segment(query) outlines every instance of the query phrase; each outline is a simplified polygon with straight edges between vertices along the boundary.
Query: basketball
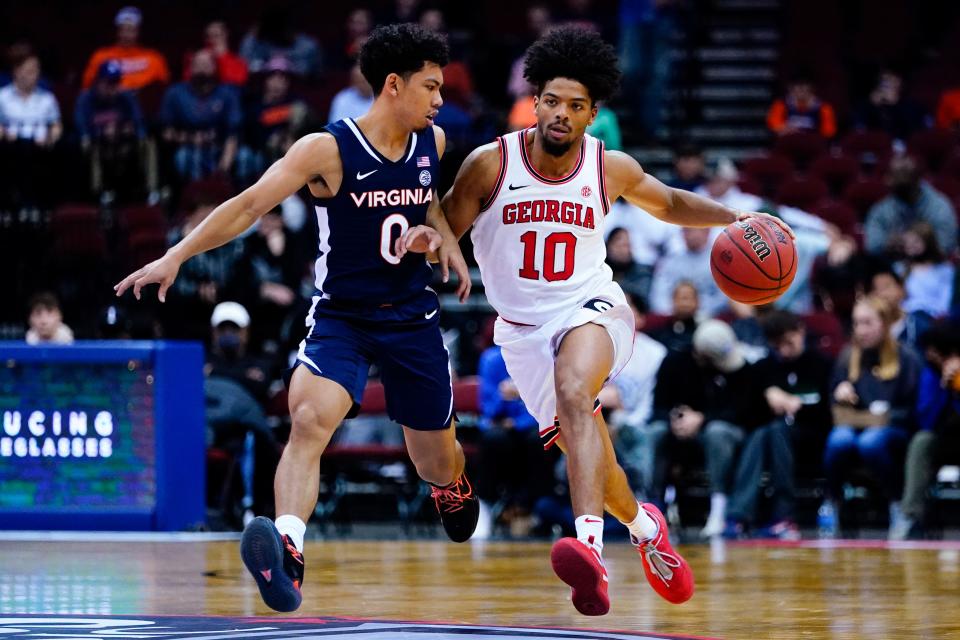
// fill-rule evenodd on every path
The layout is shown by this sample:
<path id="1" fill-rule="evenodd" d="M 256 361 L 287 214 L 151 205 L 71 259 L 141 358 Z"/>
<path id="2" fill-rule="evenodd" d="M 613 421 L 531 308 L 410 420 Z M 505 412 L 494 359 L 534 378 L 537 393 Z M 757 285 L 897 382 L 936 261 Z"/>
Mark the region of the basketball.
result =
<path id="1" fill-rule="evenodd" d="M 714 278 L 721 291 L 734 301 L 754 305 L 765 304 L 774 301 L 788 289 L 792 283 L 797 269 L 797 252 L 792 238 L 773 221 L 760 218 L 753 218 L 735 222 L 726 227 L 714 243 L 711 253 L 711 270 Z"/>

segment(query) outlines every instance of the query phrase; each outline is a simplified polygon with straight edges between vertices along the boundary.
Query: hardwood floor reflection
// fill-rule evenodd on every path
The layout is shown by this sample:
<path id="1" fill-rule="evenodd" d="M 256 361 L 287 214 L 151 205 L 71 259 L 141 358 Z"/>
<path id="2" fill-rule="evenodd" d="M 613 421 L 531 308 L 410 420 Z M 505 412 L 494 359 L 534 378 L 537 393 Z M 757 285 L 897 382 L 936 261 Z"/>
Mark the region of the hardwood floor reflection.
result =
<path id="1" fill-rule="evenodd" d="M 728 546 L 688 546 L 681 549 L 697 573 L 698 592 L 689 603 L 677 607 L 660 600 L 646 583 L 640 563 L 631 545 L 611 542 L 605 550 L 610 575 L 611 613 L 603 618 L 584 618 L 571 607 L 567 589 L 555 578 L 549 564 L 549 544 L 496 542 L 461 546 L 443 542 L 368 541 L 307 542 L 304 603 L 297 615 L 458 621 L 467 623 L 602 628 L 729 638 L 960 638 L 960 544 L 939 549 L 823 548 Z M 239 559 L 237 541 L 117 542 L 0 541 L 0 613 L 153 614 L 207 614 L 245 616 L 268 614 Z"/>

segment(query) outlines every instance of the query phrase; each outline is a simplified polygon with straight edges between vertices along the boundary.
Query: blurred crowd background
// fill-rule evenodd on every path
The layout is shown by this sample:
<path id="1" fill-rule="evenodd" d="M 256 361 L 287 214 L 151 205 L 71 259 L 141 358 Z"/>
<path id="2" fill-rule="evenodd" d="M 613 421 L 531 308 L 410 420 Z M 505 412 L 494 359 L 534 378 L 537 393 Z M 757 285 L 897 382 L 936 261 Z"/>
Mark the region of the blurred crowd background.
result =
<path id="1" fill-rule="evenodd" d="M 271 508 L 271 474 L 288 425 L 281 374 L 297 351 L 312 290 L 317 228 L 306 191 L 290 198 L 241 238 L 187 262 L 163 306 L 149 290 L 142 301 L 113 298 L 112 285 L 189 233 L 216 205 L 251 183 L 299 137 L 337 119 L 362 115 L 374 97 L 355 65 L 358 48 L 375 25 L 408 20 L 447 34 L 452 49 L 438 119 L 449 139 L 439 190 L 444 193 L 466 153 L 498 135 L 534 124 L 532 89 L 522 77 L 522 52 L 553 25 L 573 23 L 600 32 L 619 49 L 625 82 L 619 96 L 601 107 L 590 133 L 635 156 L 649 173 L 678 188 L 693 190 L 739 209 L 765 211 L 786 219 L 798 233 L 799 269 L 794 286 L 772 306 L 734 305 L 715 287 L 707 260 L 715 231 L 671 227 L 620 201 L 605 221 L 609 264 L 634 303 L 638 331 L 633 361 L 602 396 L 622 462 L 643 494 L 704 535 L 798 537 L 802 526 L 830 536 L 859 527 L 884 528 L 892 538 L 931 536 L 958 520 L 960 346 L 956 216 L 960 200 L 960 47 L 960 5 L 932 1 L 664 0 L 569 0 L 546 3 L 389 1 L 340 3 L 239 1 L 202 3 L 166 2 L 3 3 L 0 12 L 0 250 L 7 271 L 0 283 L 0 338 L 62 344 L 78 339 L 193 339 L 207 343 L 209 505 L 227 527 Z M 474 294 L 465 305 L 437 281 L 444 304 L 442 325 L 458 379 L 455 395 L 485 511 L 479 534 L 549 533 L 570 526 L 561 461 L 539 450 L 535 425 L 519 400 L 492 339 L 492 313 L 474 268 Z M 410 481 L 398 428 L 383 420 L 382 389 L 373 370 L 364 414 L 338 432 L 317 519 L 348 521 L 365 513 L 345 507 L 361 486 L 393 487 L 400 518 L 413 521 L 423 494 Z"/>

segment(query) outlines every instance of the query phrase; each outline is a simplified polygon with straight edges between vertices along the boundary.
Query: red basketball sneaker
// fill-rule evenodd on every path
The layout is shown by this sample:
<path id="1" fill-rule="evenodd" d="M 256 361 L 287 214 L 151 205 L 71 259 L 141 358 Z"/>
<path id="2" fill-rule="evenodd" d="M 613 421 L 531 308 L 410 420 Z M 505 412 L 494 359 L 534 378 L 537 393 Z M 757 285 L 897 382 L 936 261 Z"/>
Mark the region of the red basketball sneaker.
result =
<path id="1" fill-rule="evenodd" d="M 610 604 L 608 594 L 608 578 L 602 559 L 594 548 L 572 537 L 559 539 L 553 546 L 551 552 L 551 562 L 556 575 L 572 588 L 572 601 L 575 607 L 581 614 L 593 616 L 606 614 L 609 610 Z"/>
<path id="2" fill-rule="evenodd" d="M 661 511 L 653 504 L 645 503 L 641 506 L 658 525 L 658 533 L 652 538 L 641 542 L 631 535 L 631 539 L 641 557 L 648 582 L 658 594 L 671 603 L 680 604 L 690 599 L 695 591 L 694 576 L 687 562 L 674 551 L 669 541 L 667 523 Z"/>

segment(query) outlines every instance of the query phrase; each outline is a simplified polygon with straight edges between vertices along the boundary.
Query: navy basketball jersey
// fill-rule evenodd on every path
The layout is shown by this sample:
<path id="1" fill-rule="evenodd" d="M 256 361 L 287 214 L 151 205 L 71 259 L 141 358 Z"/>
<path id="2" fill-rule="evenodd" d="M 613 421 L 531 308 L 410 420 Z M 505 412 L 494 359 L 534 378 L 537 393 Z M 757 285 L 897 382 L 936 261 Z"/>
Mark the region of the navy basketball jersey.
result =
<path id="1" fill-rule="evenodd" d="M 409 228 L 425 223 L 428 206 L 436 195 L 434 191 L 439 179 L 439 161 L 432 127 L 419 132 L 412 132 L 404 155 L 395 163 L 381 155 L 366 138 L 352 119 L 345 119 L 328 125 L 325 129 L 336 139 L 343 167 L 343 180 L 336 195 L 329 198 L 314 198 L 318 227 L 318 255 L 315 265 L 317 295 L 322 299 L 370 304 L 387 304 L 410 298 L 424 291 L 430 283 L 432 271 L 423 253 L 408 253 L 400 260 L 394 250 L 395 240 Z"/>

